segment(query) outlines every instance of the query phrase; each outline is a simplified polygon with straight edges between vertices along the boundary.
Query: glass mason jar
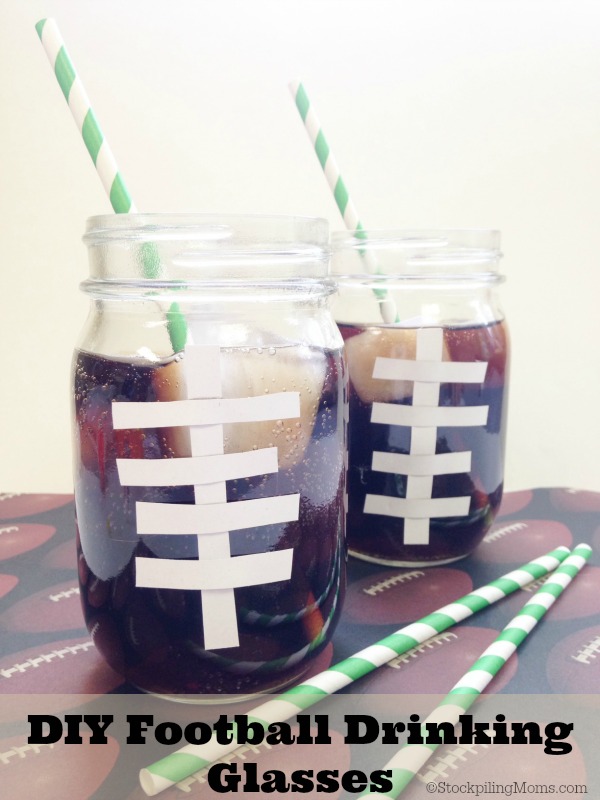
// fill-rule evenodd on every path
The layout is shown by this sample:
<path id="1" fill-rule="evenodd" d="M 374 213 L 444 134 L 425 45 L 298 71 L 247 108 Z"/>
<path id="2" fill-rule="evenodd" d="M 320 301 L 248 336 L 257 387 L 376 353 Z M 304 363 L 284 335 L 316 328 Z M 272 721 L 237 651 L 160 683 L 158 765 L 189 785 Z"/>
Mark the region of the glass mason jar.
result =
<path id="1" fill-rule="evenodd" d="M 441 231 L 365 231 L 332 235 L 332 272 L 340 288 L 332 309 L 344 339 L 349 373 L 348 496 L 347 536 L 350 553 L 367 561 L 398 566 L 424 566 L 448 563 L 470 554 L 490 529 L 502 497 L 508 373 L 508 333 L 496 294 L 499 282 L 500 236 L 496 231 Z"/>
<path id="2" fill-rule="evenodd" d="M 280 217 L 151 214 L 102 216 L 90 219 L 84 239 L 89 251 L 90 277 L 81 285 L 92 305 L 74 357 L 74 472 L 82 606 L 95 645 L 110 665 L 136 687 L 162 695 L 188 695 L 200 700 L 235 699 L 287 685 L 306 673 L 330 640 L 339 618 L 344 592 L 344 346 L 327 305 L 333 286 L 328 278 L 328 228 L 324 220 Z"/>

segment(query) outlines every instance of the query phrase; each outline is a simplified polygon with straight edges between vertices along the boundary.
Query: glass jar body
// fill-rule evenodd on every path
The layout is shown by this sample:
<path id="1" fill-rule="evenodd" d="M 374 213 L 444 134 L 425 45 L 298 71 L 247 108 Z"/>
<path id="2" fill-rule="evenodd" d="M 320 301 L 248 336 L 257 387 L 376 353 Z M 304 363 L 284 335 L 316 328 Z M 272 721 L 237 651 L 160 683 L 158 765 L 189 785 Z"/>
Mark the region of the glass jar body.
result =
<path id="1" fill-rule="evenodd" d="M 340 290 L 333 309 L 345 343 L 349 374 L 348 473 L 348 507 L 347 530 L 350 553 L 366 560 L 397 566 L 422 566 L 448 563 L 470 554 L 488 532 L 501 502 L 506 428 L 509 348 L 507 326 L 497 298 L 498 262 L 497 236 L 491 232 L 365 232 L 363 238 L 334 237 L 333 262 Z"/>
<path id="2" fill-rule="evenodd" d="M 186 696 L 203 701 L 237 698 L 277 689 L 298 679 L 315 665 L 331 638 L 340 614 L 344 591 L 343 440 L 344 365 L 341 339 L 325 304 L 329 288 L 323 277 L 322 231 L 308 241 L 304 230 L 296 252 L 287 227 L 280 238 L 250 225 L 239 236 L 239 220 L 215 220 L 195 219 L 182 232 L 180 219 L 132 219 L 130 227 L 105 234 L 96 222 L 88 236 L 93 265 L 102 262 L 102 270 L 138 260 L 141 276 L 93 275 L 84 287 L 91 296 L 91 311 L 74 358 L 74 468 L 83 609 L 96 645 L 111 666 L 137 687 L 163 695 Z M 302 278 L 285 277 L 286 263 L 301 257 L 310 261 Z M 276 281 L 268 271 L 274 258 L 284 262 L 283 278 Z M 144 274 L 148 246 L 157 275 Z"/>

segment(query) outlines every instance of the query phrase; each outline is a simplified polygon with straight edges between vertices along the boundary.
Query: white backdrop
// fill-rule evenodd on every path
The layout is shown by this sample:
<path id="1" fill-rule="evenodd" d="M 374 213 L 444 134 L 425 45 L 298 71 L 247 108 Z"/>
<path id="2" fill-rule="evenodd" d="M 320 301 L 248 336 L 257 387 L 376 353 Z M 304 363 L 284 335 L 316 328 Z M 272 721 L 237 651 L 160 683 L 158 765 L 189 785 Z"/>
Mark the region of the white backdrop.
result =
<path id="1" fill-rule="evenodd" d="M 86 217 L 111 210 L 33 28 L 39 17 L 55 17 L 138 207 L 147 211 L 271 212 L 325 216 L 335 229 L 343 226 L 286 86 L 293 77 L 304 81 L 361 215 L 368 227 L 497 227 L 503 232 L 505 287 L 501 290 L 513 343 L 506 478 L 507 489 L 554 485 L 600 490 L 600 322 L 600 5 L 594 0 L 343 0 L 126 0 L 3 0 L 0 18 L 0 259 L 2 266 L 0 361 L 0 491 L 71 491 L 69 404 L 69 373 L 72 348 L 86 313 L 86 301 L 76 288 L 88 269 L 81 239 Z"/>

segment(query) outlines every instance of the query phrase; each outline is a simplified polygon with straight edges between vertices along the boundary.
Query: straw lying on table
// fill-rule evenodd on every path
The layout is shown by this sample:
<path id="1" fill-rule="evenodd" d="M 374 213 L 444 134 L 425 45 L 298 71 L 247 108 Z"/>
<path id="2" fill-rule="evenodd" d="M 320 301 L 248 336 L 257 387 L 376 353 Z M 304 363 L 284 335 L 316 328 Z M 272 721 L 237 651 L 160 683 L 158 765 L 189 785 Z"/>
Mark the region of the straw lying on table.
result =
<path id="1" fill-rule="evenodd" d="M 324 133 L 316 113 L 309 99 L 304 86 L 300 81 L 293 81 L 289 85 L 297 109 L 304 124 L 324 174 L 326 178 L 347 229 L 354 232 L 356 237 L 360 239 L 366 238 L 365 229 L 360 219 L 355 205 L 342 178 L 338 164 L 325 137 Z M 385 323 L 391 323 L 397 321 L 397 311 L 395 303 L 388 295 L 386 289 L 375 289 L 374 293 L 379 303 L 381 316 Z M 360 251 L 369 272 L 375 273 L 378 271 L 377 264 L 369 248 Z"/>
<path id="2" fill-rule="evenodd" d="M 56 23 L 52 18 L 40 20 L 35 27 L 61 89 L 110 201 L 114 212 L 118 214 L 136 213 L 136 209 L 111 149 L 101 129 L 81 80 L 67 51 Z M 174 352 L 178 352 L 184 347 L 187 337 L 187 325 L 177 303 L 172 303 L 166 314 L 168 332 Z M 147 245 L 143 251 L 142 264 L 146 278 L 157 278 L 160 268 L 160 260 L 155 248 Z"/>
<path id="3" fill-rule="evenodd" d="M 375 644 L 336 664 L 293 688 L 253 709 L 248 715 L 253 721 L 262 724 L 265 729 L 273 722 L 281 722 L 322 700 L 395 658 L 422 644 L 432 637 L 554 570 L 569 554 L 568 547 L 559 548 L 512 571 L 384 638 Z M 237 749 L 238 743 L 220 744 L 214 739 L 203 745 L 188 745 L 140 771 L 140 783 L 146 794 L 153 796 Z"/>
<path id="4" fill-rule="evenodd" d="M 448 722 L 454 726 L 459 722 L 459 718 L 476 700 L 564 590 L 576 576 L 586 563 L 592 552 L 588 545 L 583 544 L 576 547 L 572 553 L 505 627 L 495 640 L 482 654 L 422 724 L 422 730 L 426 739 L 427 723 Z M 415 744 L 402 747 L 383 769 L 392 771 L 392 789 L 385 792 L 364 792 L 360 798 L 395 798 L 403 791 L 429 759 L 440 744 Z"/>

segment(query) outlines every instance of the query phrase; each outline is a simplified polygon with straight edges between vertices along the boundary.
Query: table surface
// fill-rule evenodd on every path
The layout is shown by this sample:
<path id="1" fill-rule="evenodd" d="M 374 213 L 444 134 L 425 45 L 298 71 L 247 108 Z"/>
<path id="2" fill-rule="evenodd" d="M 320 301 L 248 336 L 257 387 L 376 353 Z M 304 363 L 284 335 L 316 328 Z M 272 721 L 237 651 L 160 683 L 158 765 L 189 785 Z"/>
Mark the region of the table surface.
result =
<path id="1" fill-rule="evenodd" d="M 587 542 L 595 548 L 590 563 L 487 689 L 491 694 L 600 694 L 600 493 L 555 488 L 507 493 L 492 529 L 475 553 L 466 559 L 443 567 L 406 569 L 377 566 L 350 558 L 348 566 L 348 587 L 343 613 L 332 643 L 318 659 L 317 672 L 405 625 L 557 546 Z M 71 495 L 4 495 L 0 495 L 0 695 L 40 693 L 125 694 L 136 692 L 101 661 L 83 624 L 78 590 L 74 538 L 74 509 Z M 362 694 L 445 694 L 526 600 L 533 589 L 529 587 L 474 616 L 411 653 L 388 664 L 345 690 Z M 98 798 L 97 785 L 81 797 Z M 41 664 L 45 665 L 43 689 L 39 679 Z M 2 728 L 0 724 L 0 767 L 2 763 Z M 45 800 L 43 790 L 35 800 Z"/>

